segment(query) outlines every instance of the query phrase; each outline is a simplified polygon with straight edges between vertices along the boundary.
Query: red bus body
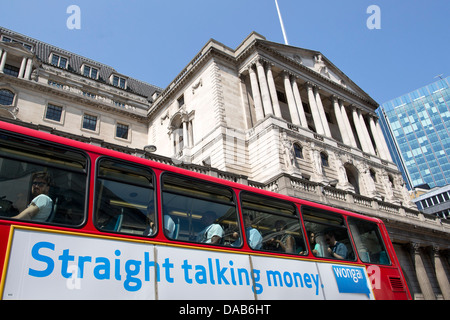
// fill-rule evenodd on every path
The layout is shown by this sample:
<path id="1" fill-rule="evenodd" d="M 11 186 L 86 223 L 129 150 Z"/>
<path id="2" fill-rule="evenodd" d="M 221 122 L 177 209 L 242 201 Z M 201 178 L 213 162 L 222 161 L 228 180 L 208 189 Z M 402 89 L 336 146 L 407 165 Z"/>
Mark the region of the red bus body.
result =
<path id="1" fill-rule="evenodd" d="M 367 270 L 367 274 L 372 280 L 372 292 L 376 300 L 410 300 L 411 296 L 386 228 L 381 220 L 311 202 L 258 189 L 198 173 L 125 154 L 42 132 L 0 121 L 0 133 L 11 133 L 32 139 L 34 141 L 44 141 L 50 144 L 67 147 L 82 151 L 88 158 L 88 181 L 85 220 L 81 225 L 75 227 L 63 226 L 56 224 L 39 224 L 28 221 L 0 218 L 0 273 L 2 277 L 1 289 L 3 290 L 8 276 L 6 269 L 9 263 L 8 258 L 11 254 L 11 243 L 12 232 L 17 229 L 25 229 L 54 232 L 81 234 L 89 236 L 99 236 L 123 240 L 139 241 L 139 243 L 147 242 L 156 245 L 180 247 L 184 250 L 209 250 L 220 252 L 226 252 L 294 260 L 335 263 L 351 266 L 361 266 Z M 96 176 L 97 172 L 96 168 L 98 160 L 103 157 L 107 157 L 151 168 L 155 175 L 155 181 L 160 182 L 162 173 L 168 172 L 206 181 L 232 189 L 238 199 L 241 192 L 247 192 L 291 202 L 301 213 L 303 206 L 306 206 L 342 215 L 346 220 L 352 217 L 376 224 L 380 230 L 390 262 L 388 265 L 366 263 L 361 260 L 360 256 L 356 255 L 354 261 L 341 262 L 333 259 L 323 259 L 315 256 L 310 249 L 307 254 L 301 256 L 285 253 L 256 252 L 248 245 L 247 241 L 243 241 L 242 246 L 238 248 L 206 245 L 168 239 L 163 232 L 157 232 L 155 236 L 148 238 L 134 235 L 110 233 L 99 230 L 94 223 L 93 219 Z M 162 205 L 158 205 L 157 216 L 159 225 L 163 225 Z M 157 199 L 161 199 L 161 187 L 155 187 Z M 304 221 L 300 217 L 302 233 L 306 234 Z M 244 230 L 243 219 L 239 218 L 240 227 Z M 242 209 L 239 205 L 239 215 L 242 216 Z M 305 237 L 305 243 L 309 243 L 309 239 Z M 352 243 L 355 238 L 351 235 Z M 0 197 L 3 193 L 0 189 Z"/>

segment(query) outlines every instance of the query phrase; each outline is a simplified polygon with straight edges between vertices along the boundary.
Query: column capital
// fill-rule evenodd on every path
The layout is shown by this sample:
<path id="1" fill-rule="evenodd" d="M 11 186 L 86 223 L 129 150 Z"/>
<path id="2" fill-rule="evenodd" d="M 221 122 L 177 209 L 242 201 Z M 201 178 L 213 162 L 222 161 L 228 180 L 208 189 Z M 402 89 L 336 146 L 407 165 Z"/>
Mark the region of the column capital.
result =
<path id="1" fill-rule="evenodd" d="M 334 103 L 334 102 L 339 103 L 339 101 L 342 99 L 337 95 L 333 94 L 330 96 L 330 100 Z"/>
<path id="2" fill-rule="evenodd" d="M 255 59 L 255 62 L 256 66 L 264 66 L 265 60 L 263 58 L 259 57 Z"/>
<path id="3" fill-rule="evenodd" d="M 249 72 L 255 72 L 255 71 L 253 67 L 256 65 L 255 62 L 252 62 L 248 64 L 246 68 Z"/>
<path id="4" fill-rule="evenodd" d="M 420 252 L 421 247 L 422 249 L 422 244 L 417 242 L 411 242 L 410 245 L 411 245 L 411 249 L 412 253 L 417 254 L 421 253 Z"/>
<path id="5" fill-rule="evenodd" d="M 314 83 L 310 81 L 306 81 L 304 85 L 307 89 L 312 88 L 310 89 L 314 89 L 317 85 Z"/>

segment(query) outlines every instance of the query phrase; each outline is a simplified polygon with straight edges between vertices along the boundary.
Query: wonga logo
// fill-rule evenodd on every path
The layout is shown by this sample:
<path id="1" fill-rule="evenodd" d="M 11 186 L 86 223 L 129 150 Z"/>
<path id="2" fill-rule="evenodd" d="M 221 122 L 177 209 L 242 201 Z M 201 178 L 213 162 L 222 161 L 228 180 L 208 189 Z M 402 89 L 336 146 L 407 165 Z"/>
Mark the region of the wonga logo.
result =
<path id="1" fill-rule="evenodd" d="M 334 272 L 338 287 L 340 293 L 361 293 L 366 294 L 370 299 L 370 290 L 367 284 L 367 278 L 364 269 L 365 268 L 336 266 L 332 266 Z"/>

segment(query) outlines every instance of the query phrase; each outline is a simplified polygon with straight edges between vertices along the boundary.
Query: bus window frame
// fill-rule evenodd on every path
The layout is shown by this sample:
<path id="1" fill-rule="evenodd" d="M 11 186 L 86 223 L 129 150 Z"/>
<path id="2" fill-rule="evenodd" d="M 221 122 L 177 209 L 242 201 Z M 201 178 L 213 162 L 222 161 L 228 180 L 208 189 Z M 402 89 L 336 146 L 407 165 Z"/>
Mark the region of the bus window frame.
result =
<path id="1" fill-rule="evenodd" d="M 252 251 L 257 252 L 265 253 L 271 255 L 280 255 L 280 254 L 293 256 L 298 257 L 307 257 L 309 254 L 309 247 L 307 244 L 305 234 L 305 230 L 301 213 L 299 209 L 298 203 L 287 200 L 274 197 L 251 191 L 243 190 L 239 193 L 239 203 L 241 212 L 242 220 L 243 220 L 244 210 L 245 209 L 250 210 L 244 206 L 244 202 L 242 199 L 242 195 L 249 194 L 261 198 L 269 199 L 281 202 L 283 202 L 287 205 L 291 205 L 294 210 L 294 214 L 290 215 L 286 214 L 273 212 L 268 210 L 260 210 L 260 212 L 271 215 L 281 217 L 290 218 L 288 219 L 296 218 L 298 223 L 299 229 L 301 232 L 301 236 L 302 240 L 306 247 L 302 254 L 298 253 L 291 253 L 271 250 L 260 248 L 262 249 L 255 249 L 250 246 L 247 236 L 245 234 L 245 243 Z M 242 222 L 243 229 L 245 232 L 245 226 L 243 221 Z M 244 243 L 244 241 L 241 242 Z"/>
<path id="2" fill-rule="evenodd" d="M 85 188 L 83 208 L 83 217 L 79 224 L 73 224 L 73 225 L 49 221 L 39 222 L 41 221 L 26 220 L 12 219 L 9 217 L 0 217 L 0 220 L 7 220 L 18 224 L 21 223 L 46 226 L 54 226 L 75 229 L 83 229 L 86 225 L 89 219 L 90 180 L 91 177 L 92 161 L 90 154 L 85 150 L 80 148 L 72 147 L 63 143 L 54 142 L 39 138 L 29 135 L 0 129 L 0 135 L 4 135 L 14 139 L 23 140 L 24 143 L 37 145 L 45 147 L 45 151 L 38 156 L 45 158 L 51 158 L 46 154 L 50 153 L 55 154 L 52 149 L 65 150 L 81 156 L 85 161 L 85 166 L 80 169 L 73 168 L 62 165 L 53 164 L 50 162 L 36 160 L 36 157 L 28 157 L 16 154 L 10 154 L 3 157 L 13 161 L 18 161 L 44 167 L 62 171 L 70 172 L 78 174 L 84 174 L 85 180 Z M 73 163 L 79 163 L 75 159 Z M 32 154 L 36 154 L 35 150 Z"/>
<path id="3" fill-rule="evenodd" d="M 348 229 L 352 238 L 353 243 L 356 250 L 354 251 L 358 259 L 362 263 L 372 265 L 376 265 L 380 266 L 385 267 L 393 266 L 393 263 L 390 251 L 389 252 L 389 247 L 386 245 L 385 238 L 380 227 L 379 223 L 364 219 L 363 219 L 356 217 L 351 216 L 347 216 L 347 221 Z M 369 262 L 364 261 L 361 257 L 360 251 L 359 251 L 356 240 L 352 230 L 351 221 L 348 221 L 348 219 L 357 221 L 361 221 L 376 226 L 377 233 L 377 237 L 380 242 L 381 239 L 381 243 L 386 253 L 387 258 L 389 262 L 388 264 Z"/>
<path id="4" fill-rule="evenodd" d="M 307 238 L 309 251 L 314 258 L 315 259 L 321 259 L 351 263 L 355 263 L 359 261 L 359 256 L 356 251 L 355 247 L 356 248 L 352 234 L 347 221 L 348 215 L 337 212 L 329 209 L 325 209 L 316 204 L 313 206 L 306 204 L 302 204 L 300 208 L 302 215 L 305 231 L 307 233 L 311 232 L 307 228 L 306 222 L 309 222 L 338 229 L 345 230 L 346 232 L 347 238 L 351 247 L 352 251 L 347 254 L 353 253 L 353 259 L 340 259 L 332 257 L 320 256 L 316 256 L 313 252 L 310 241 L 309 236 Z M 326 215 L 338 217 L 342 219 L 342 225 L 338 226 L 330 223 L 319 222 L 315 222 L 307 219 L 305 216 L 309 216 L 304 214 L 304 208 L 308 209 L 317 210 Z M 309 214 L 310 215 L 314 214 Z"/>
<path id="5" fill-rule="evenodd" d="M 95 162 L 95 171 L 92 202 L 92 224 L 97 231 L 103 234 L 114 234 L 120 237 L 141 237 L 147 239 L 153 239 L 158 235 L 159 231 L 158 205 L 157 196 L 157 177 L 155 171 L 151 166 L 130 161 L 121 158 L 104 155 L 100 155 Z M 151 181 L 153 189 L 151 194 L 153 194 L 154 214 L 155 218 L 153 222 L 157 231 L 149 235 L 142 235 L 133 233 L 109 230 L 101 229 L 98 224 L 98 217 L 97 206 L 99 198 L 98 193 L 99 181 L 100 179 L 125 184 L 125 181 L 108 177 L 102 177 L 100 174 L 101 161 L 109 161 L 131 167 L 136 167 L 134 168 L 145 170 L 151 173 L 152 181 Z M 145 188 L 145 186 L 133 183 L 129 183 L 127 184 Z"/>
<path id="6" fill-rule="evenodd" d="M 242 221 L 240 211 L 239 200 L 235 189 L 225 184 L 212 181 L 180 173 L 173 171 L 163 170 L 159 177 L 160 204 L 161 214 L 160 219 L 163 226 L 164 224 L 165 213 L 164 204 L 164 194 L 167 193 L 176 194 L 184 197 L 188 197 L 204 201 L 213 202 L 224 205 L 233 206 L 235 210 L 236 221 L 235 222 L 238 229 L 240 239 L 242 239 Z M 180 192 L 168 191 L 164 189 L 164 177 L 168 175 L 184 178 L 186 180 L 190 180 L 208 185 L 208 184 L 218 188 L 224 189 L 229 191 L 233 201 L 230 204 L 223 201 L 213 201 L 206 197 L 184 194 Z M 171 238 L 167 235 L 164 226 L 162 231 L 166 239 L 170 241 L 180 242 L 188 245 L 197 246 L 218 247 L 230 249 L 236 248 L 237 249 L 243 247 L 243 242 L 242 240 L 239 246 L 235 246 L 224 244 L 211 244 L 200 242 L 193 240 L 183 240 Z"/>

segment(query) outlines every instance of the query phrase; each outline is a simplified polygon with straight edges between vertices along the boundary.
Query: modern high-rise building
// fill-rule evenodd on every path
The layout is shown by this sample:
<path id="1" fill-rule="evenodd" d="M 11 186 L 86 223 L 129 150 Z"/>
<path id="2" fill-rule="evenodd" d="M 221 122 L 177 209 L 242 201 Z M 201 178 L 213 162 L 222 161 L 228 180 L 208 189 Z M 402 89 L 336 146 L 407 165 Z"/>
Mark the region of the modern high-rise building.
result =
<path id="1" fill-rule="evenodd" d="M 449 84 L 450 76 L 382 104 L 377 110 L 383 132 L 393 159 L 401 171 L 409 190 L 427 184 L 430 188 L 441 187 L 450 184 L 450 88 Z"/>

